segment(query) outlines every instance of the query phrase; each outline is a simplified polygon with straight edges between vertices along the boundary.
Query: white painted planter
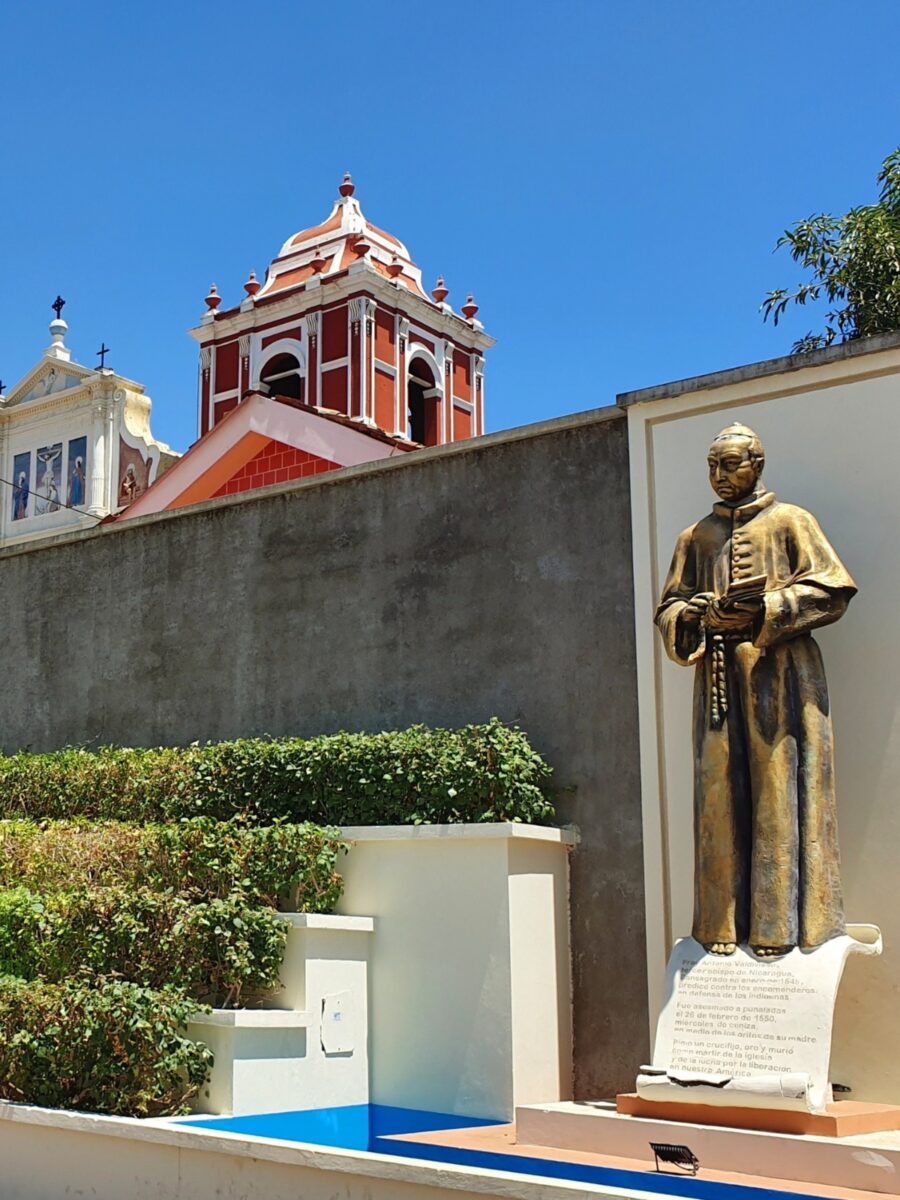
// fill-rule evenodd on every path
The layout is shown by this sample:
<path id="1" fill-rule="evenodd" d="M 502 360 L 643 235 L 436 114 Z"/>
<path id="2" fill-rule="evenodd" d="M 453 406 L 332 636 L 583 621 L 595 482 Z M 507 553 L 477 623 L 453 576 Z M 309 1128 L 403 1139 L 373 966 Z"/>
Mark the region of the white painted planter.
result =
<path id="1" fill-rule="evenodd" d="M 343 835 L 354 845 L 341 867 L 346 884 L 340 910 L 373 913 L 378 920 L 371 974 L 372 1102 L 465 1115 L 511 1119 L 516 1106 L 571 1098 L 571 1014 L 568 906 L 568 851 L 577 839 L 573 831 L 506 823 L 498 824 L 344 828 Z"/>
<path id="2" fill-rule="evenodd" d="M 192 1023 L 192 1033 L 212 1047 L 216 1057 L 211 1084 L 200 1098 L 198 1112 L 259 1113 L 366 1103 L 370 1098 L 376 1103 L 472 1116 L 511 1119 L 516 1106 L 571 1098 L 571 1015 L 568 916 L 568 852 L 577 839 L 571 831 L 508 823 L 496 824 L 346 828 L 342 833 L 353 847 L 341 866 L 346 888 L 339 907 L 346 914 L 366 912 L 374 917 L 282 914 L 291 925 L 282 972 L 283 987 L 262 1011 L 220 1011 Z"/>
<path id="3" fill-rule="evenodd" d="M 369 952 L 374 923 L 373 918 L 292 913 L 278 915 L 290 925 L 282 971 L 283 990 L 273 994 L 266 1009 L 217 1009 L 190 1022 L 189 1034 L 209 1045 L 216 1057 L 210 1081 L 194 1105 L 198 1112 L 225 1114 L 261 1113 L 369 1103 L 367 982 Z"/>

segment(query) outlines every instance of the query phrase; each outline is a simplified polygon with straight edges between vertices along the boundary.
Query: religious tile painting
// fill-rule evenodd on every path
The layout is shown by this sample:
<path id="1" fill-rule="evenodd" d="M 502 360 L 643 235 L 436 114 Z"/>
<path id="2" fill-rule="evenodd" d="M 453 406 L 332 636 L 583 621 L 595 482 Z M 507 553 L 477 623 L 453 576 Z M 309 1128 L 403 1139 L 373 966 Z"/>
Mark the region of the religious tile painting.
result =
<path id="1" fill-rule="evenodd" d="M 29 516 L 31 457 L 30 451 L 15 455 L 13 461 L 13 481 L 12 520 L 19 520 Z"/>
<path id="2" fill-rule="evenodd" d="M 144 458 L 140 451 L 127 444 L 120 435 L 119 445 L 118 505 L 125 508 L 146 491 L 150 483 L 151 457 Z"/>
<path id="3" fill-rule="evenodd" d="M 86 451 L 87 441 L 86 436 L 68 441 L 67 468 L 67 504 L 76 508 L 83 507 L 86 503 L 87 497 L 86 493 L 87 463 Z"/>
<path id="4" fill-rule="evenodd" d="M 62 461 L 63 447 L 61 442 L 36 449 L 36 469 L 34 494 L 35 498 L 34 509 L 35 515 L 55 512 L 59 510 L 62 485 Z"/>

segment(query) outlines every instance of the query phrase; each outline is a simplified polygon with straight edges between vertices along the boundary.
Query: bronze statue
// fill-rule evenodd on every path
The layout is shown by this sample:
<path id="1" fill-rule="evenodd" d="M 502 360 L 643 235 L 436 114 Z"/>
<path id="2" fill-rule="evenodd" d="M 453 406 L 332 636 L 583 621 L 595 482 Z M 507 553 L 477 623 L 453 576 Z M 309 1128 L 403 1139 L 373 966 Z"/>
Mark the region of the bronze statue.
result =
<path id="1" fill-rule="evenodd" d="M 693 935 L 709 952 L 732 955 L 739 943 L 748 943 L 760 958 L 778 957 L 795 946 L 814 947 L 845 932 L 835 811 L 832 728 L 823 662 L 811 631 L 841 618 L 857 588 L 813 517 L 808 511 L 779 501 L 760 484 L 765 455 L 758 436 L 745 426 L 735 423 L 715 437 L 708 454 L 709 480 L 719 499 L 710 514 L 680 534 L 655 619 L 670 659 L 683 666 L 696 664 L 693 707 L 695 847 L 695 905 Z"/>

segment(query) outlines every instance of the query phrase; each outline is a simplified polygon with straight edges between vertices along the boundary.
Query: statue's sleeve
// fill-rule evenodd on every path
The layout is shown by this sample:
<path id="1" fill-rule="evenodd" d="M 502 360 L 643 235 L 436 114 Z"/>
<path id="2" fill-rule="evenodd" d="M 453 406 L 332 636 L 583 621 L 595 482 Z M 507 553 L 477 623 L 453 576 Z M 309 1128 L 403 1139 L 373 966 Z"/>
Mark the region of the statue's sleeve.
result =
<path id="1" fill-rule="evenodd" d="M 654 620 L 662 636 L 668 657 L 677 664 L 687 666 L 699 660 L 705 652 L 705 639 L 702 629 L 698 627 L 686 628 L 681 618 L 688 601 L 697 593 L 697 573 L 692 528 L 680 535 L 675 550 Z"/>
<path id="2" fill-rule="evenodd" d="M 785 562 L 784 576 L 790 581 L 765 593 L 763 614 L 754 641 L 759 648 L 776 645 L 791 638 L 837 621 L 844 613 L 857 588 L 855 583 L 832 547 L 812 514 L 796 508 L 779 533 L 779 551 Z"/>

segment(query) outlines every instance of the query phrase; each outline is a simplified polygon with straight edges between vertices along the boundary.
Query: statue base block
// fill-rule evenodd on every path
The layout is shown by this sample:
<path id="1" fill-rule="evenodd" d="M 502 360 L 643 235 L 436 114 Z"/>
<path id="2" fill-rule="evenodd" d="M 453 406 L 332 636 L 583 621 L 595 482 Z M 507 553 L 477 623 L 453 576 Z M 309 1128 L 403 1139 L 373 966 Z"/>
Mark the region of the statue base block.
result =
<path id="1" fill-rule="evenodd" d="M 846 933 L 809 950 L 796 948 L 776 959 L 760 959 L 745 945 L 729 956 L 710 954 L 691 937 L 679 940 L 668 963 L 665 1001 L 659 1018 L 652 1066 L 642 1067 L 636 1082 L 636 1094 L 656 1112 L 675 1107 L 759 1110 L 764 1113 L 826 1114 L 833 1100 L 829 1071 L 834 1007 L 845 963 L 850 954 L 876 955 L 882 952 L 880 929 L 871 925 L 850 925 Z M 748 1125 L 745 1119 L 743 1128 L 785 1128 L 781 1125 Z"/>
<path id="2" fill-rule="evenodd" d="M 827 1105 L 824 1114 L 793 1110 L 713 1106 L 683 1102 L 662 1102 L 646 1100 L 634 1093 L 626 1093 L 616 1096 L 616 1109 L 619 1114 L 652 1119 L 763 1132 L 802 1135 L 829 1138 L 840 1138 L 900 1130 L 900 1106 L 850 1101 L 840 1101 Z"/>

